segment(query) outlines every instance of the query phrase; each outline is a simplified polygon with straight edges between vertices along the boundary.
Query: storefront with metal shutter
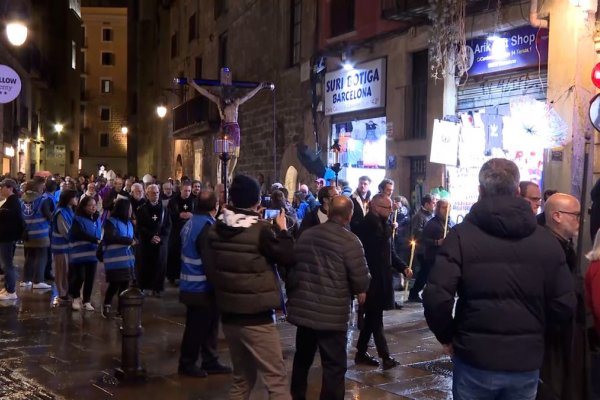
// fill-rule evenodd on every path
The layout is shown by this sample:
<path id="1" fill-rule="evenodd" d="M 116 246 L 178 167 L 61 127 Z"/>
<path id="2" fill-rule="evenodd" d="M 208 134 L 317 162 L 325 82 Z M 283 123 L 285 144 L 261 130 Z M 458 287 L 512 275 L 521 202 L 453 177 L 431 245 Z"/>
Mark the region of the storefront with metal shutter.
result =
<path id="1" fill-rule="evenodd" d="M 490 158 L 499 157 L 513 160 L 519 167 L 522 180 L 534 181 L 542 186 L 544 150 L 550 146 L 561 127 L 547 102 L 547 75 L 548 31 L 526 26 L 497 34 L 493 37 L 472 39 L 469 43 L 471 64 L 466 82 L 457 87 L 457 113 L 461 125 L 457 167 L 447 167 L 448 188 L 452 196 L 452 217 L 459 220 L 464 217 L 478 197 L 478 173 L 481 165 Z"/>

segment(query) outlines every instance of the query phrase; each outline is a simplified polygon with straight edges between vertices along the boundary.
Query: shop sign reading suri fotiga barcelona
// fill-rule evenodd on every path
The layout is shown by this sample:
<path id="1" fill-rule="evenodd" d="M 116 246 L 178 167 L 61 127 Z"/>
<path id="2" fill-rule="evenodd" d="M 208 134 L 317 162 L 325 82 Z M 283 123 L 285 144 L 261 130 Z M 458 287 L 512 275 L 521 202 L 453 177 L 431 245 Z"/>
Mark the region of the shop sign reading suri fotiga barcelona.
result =
<path id="1" fill-rule="evenodd" d="M 330 115 L 368 109 L 385 107 L 385 58 L 380 58 L 375 60 L 356 65 L 353 69 L 349 70 L 343 68 L 330 73 L 326 73 L 325 78 L 325 91 L 324 95 L 325 115 Z"/>

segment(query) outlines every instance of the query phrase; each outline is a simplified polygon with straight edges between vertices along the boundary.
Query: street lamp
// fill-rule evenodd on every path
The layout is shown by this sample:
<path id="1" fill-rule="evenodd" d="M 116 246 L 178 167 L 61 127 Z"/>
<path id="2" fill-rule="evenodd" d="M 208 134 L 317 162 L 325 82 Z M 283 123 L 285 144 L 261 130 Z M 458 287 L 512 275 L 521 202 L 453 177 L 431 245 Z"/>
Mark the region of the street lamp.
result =
<path id="1" fill-rule="evenodd" d="M 227 205 L 228 201 L 227 180 L 228 176 L 227 166 L 228 162 L 231 158 L 231 154 L 234 149 L 234 144 L 225 134 L 221 134 L 223 135 L 214 140 L 214 153 L 218 155 L 221 162 L 221 180 L 223 184 L 224 190 L 224 201 Z"/>
<path id="2" fill-rule="evenodd" d="M 62 133 L 64 129 L 64 125 L 61 123 L 55 123 L 54 125 L 54 129 L 58 134 Z"/>
<path id="3" fill-rule="evenodd" d="M 161 118 L 161 119 L 165 117 L 167 113 L 167 109 L 165 105 L 161 102 L 156 108 L 156 112 L 159 118 Z"/>
<path id="4" fill-rule="evenodd" d="M 126 126 L 122 126 L 121 128 L 121 132 L 123 135 L 127 135 L 128 133 L 128 127 Z"/>
<path id="5" fill-rule="evenodd" d="M 28 33 L 28 28 L 23 22 L 19 21 L 14 21 L 6 24 L 6 34 L 9 41 L 12 45 L 16 46 L 20 46 L 26 41 Z"/>

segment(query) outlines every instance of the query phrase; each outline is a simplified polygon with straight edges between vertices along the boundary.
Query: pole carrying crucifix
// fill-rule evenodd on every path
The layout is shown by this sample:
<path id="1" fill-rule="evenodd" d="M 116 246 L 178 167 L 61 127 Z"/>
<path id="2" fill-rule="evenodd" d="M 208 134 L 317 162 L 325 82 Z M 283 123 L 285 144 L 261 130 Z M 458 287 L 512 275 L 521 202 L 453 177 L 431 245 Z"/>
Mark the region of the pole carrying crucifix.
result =
<path id="1" fill-rule="evenodd" d="M 191 86 L 199 93 L 217 105 L 221 121 L 221 133 L 224 143 L 231 142 L 230 146 L 224 145 L 220 152 L 228 155 L 224 158 L 230 158 L 229 174 L 222 170 L 222 183 L 231 178 L 239 157 L 240 147 L 240 128 L 238 122 L 238 107 L 254 96 L 261 90 L 267 88 L 274 91 L 274 83 L 262 82 L 232 81 L 231 71 L 227 67 L 221 68 L 220 81 L 215 80 L 195 79 L 179 79 L 177 83 L 187 83 Z M 253 88 L 251 91 L 240 97 L 235 97 L 235 88 Z M 221 94 L 216 94 L 202 87 L 203 86 L 220 86 L 221 90 Z M 226 170 L 228 160 L 224 160 L 223 166 Z"/>

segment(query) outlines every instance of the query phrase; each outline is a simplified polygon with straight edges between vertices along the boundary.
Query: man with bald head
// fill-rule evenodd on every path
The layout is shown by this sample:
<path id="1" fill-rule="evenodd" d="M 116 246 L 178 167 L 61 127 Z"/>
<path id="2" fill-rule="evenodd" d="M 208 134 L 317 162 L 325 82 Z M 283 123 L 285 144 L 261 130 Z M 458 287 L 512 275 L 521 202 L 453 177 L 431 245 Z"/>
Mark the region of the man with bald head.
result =
<path id="1" fill-rule="evenodd" d="M 356 363 L 374 366 L 379 366 L 379 361 L 369 354 L 367 350 L 369 339 L 373 336 L 378 354 L 382 361 L 384 371 L 400 364 L 390 355 L 383 329 L 383 311 L 394 309 L 395 305 L 392 272 L 392 267 L 404 274 L 410 279 L 412 274 L 405 263 L 393 252 L 392 226 L 387 222 L 392 212 L 392 200 L 387 194 L 379 193 L 372 198 L 368 212 L 357 228 L 356 232 L 363 245 L 370 273 L 372 278 L 364 308 L 364 321 L 357 344 Z"/>
<path id="2" fill-rule="evenodd" d="M 589 355 L 587 346 L 586 329 L 586 317 L 583 280 L 578 264 L 576 251 L 573 245 L 573 239 L 577 239 L 581 216 L 581 208 L 578 199 L 573 196 L 562 193 L 557 193 L 549 197 L 545 205 L 546 227 L 554 235 L 564 252 L 574 285 L 577 302 L 575 317 L 568 324 L 563 324 L 558 328 L 548 331 L 545 342 L 546 350 L 540 378 L 541 382 L 538 395 L 538 399 L 587 399 L 587 373 L 585 367 Z"/>
<path id="3" fill-rule="evenodd" d="M 292 399 L 305 399 L 306 395 L 308 374 L 318 346 L 320 353 L 323 372 L 322 386 L 320 398 L 330 400 L 343 400 L 345 391 L 345 375 L 347 367 L 346 339 L 351 296 L 357 296 L 359 303 L 364 303 L 369 283 L 369 275 L 362 245 L 356 236 L 345 228 L 350 222 L 353 211 L 352 201 L 344 196 L 335 196 L 330 201 L 328 211 L 328 220 L 311 228 L 299 238 L 294 249 L 295 266 L 289 270 L 286 288 L 288 297 L 288 321 L 297 326 L 296 343 L 291 385 Z"/>
<path id="4" fill-rule="evenodd" d="M 544 336 L 548 325 L 559 325 L 569 321 L 573 314 L 575 299 L 572 282 L 562 249 L 551 233 L 538 225 L 530 204 L 519 195 L 519 170 L 515 163 L 507 159 L 494 158 L 484 163 L 479 173 L 480 200 L 472 206 L 464 221 L 450 230 L 438 252 L 423 294 L 423 303 L 426 320 L 431 330 L 453 360 L 453 396 L 454 400 L 493 399 L 497 398 L 531 400 L 536 398 L 544 356 Z M 552 397 L 565 400 L 583 398 L 578 396 Z"/>

